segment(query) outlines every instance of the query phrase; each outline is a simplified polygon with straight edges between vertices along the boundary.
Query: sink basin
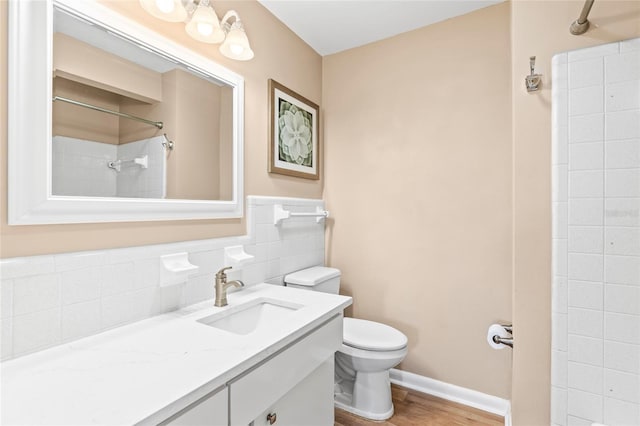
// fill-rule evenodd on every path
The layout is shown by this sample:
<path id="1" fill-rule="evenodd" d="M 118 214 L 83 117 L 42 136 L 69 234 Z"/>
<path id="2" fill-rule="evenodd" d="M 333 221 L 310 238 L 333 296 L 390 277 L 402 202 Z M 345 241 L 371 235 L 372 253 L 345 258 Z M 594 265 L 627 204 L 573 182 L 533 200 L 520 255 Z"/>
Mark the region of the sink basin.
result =
<path id="1" fill-rule="evenodd" d="M 232 307 L 225 311 L 202 318 L 197 321 L 203 324 L 229 332 L 236 334 L 245 335 L 253 332 L 259 329 L 263 329 L 276 324 L 284 319 L 303 306 L 293 303 L 271 299 L 257 299 L 238 306 Z"/>

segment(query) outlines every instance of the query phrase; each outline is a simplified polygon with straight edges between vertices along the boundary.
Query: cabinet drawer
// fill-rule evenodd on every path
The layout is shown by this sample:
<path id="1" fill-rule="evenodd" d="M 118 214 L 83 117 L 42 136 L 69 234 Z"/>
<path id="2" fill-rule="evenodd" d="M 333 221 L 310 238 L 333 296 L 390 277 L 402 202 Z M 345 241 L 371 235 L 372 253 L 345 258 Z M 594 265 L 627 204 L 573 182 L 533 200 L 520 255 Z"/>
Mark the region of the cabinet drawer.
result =
<path id="1" fill-rule="evenodd" d="M 254 419 L 293 388 L 325 361 L 334 355 L 342 343 L 342 315 L 338 315 L 321 327 L 248 373 L 230 384 L 230 424 L 237 425 L 247 425 Z"/>
<path id="2" fill-rule="evenodd" d="M 270 426 L 269 416 L 273 416 L 275 426 L 328 426 L 334 424 L 334 358 L 330 357 L 301 382 L 292 389 L 282 398 L 273 404 L 253 421 L 253 426 Z"/>

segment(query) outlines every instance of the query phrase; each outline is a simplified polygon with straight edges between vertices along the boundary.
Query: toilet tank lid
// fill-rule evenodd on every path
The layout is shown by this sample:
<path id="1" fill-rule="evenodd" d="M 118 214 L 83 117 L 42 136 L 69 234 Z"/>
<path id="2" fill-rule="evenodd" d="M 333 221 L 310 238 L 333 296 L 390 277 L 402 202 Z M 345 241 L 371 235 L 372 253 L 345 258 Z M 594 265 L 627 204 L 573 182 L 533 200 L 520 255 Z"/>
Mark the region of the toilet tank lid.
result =
<path id="1" fill-rule="evenodd" d="M 341 273 L 339 269 L 320 266 L 316 266 L 291 273 L 285 276 L 284 282 L 288 284 L 293 284 L 305 286 L 313 286 L 333 278 L 340 277 Z"/>

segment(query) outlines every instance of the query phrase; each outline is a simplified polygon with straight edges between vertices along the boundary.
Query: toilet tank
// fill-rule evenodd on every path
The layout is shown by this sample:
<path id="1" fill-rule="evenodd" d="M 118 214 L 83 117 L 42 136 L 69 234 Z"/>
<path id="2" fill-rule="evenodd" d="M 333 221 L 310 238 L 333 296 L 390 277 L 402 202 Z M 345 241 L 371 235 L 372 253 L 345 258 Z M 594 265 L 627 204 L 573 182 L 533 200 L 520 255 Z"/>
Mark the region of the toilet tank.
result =
<path id="1" fill-rule="evenodd" d="M 340 285 L 340 279 L 341 273 L 339 269 L 320 266 L 309 268 L 294 272 L 285 276 L 284 281 L 286 286 L 311 290 L 334 294 L 338 294 Z"/>

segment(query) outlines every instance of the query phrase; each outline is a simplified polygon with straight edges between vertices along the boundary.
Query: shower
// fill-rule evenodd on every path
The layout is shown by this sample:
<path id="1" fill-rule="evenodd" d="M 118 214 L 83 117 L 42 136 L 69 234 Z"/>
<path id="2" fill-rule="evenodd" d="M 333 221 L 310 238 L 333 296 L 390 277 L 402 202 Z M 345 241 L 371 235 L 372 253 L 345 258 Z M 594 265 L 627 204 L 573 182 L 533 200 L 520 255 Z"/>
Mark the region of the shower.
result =
<path id="1" fill-rule="evenodd" d="M 553 57 L 552 75 L 553 148 L 552 153 L 553 186 L 552 371 L 551 408 L 553 425 L 600 423 L 615 426 L 640 424 L 640 97 L 640 39 L 632 39 L 558 54 Z"/>

